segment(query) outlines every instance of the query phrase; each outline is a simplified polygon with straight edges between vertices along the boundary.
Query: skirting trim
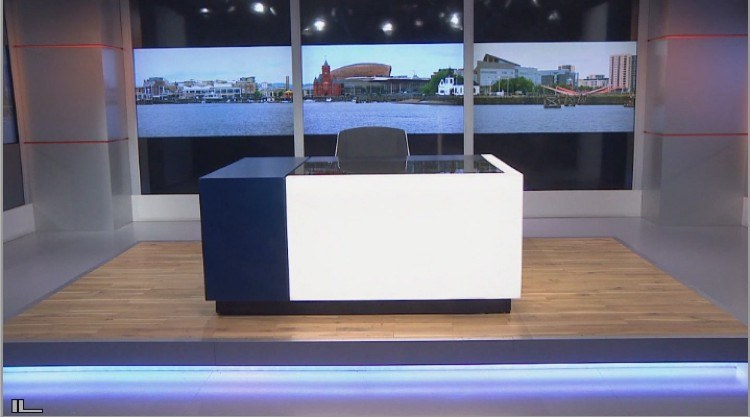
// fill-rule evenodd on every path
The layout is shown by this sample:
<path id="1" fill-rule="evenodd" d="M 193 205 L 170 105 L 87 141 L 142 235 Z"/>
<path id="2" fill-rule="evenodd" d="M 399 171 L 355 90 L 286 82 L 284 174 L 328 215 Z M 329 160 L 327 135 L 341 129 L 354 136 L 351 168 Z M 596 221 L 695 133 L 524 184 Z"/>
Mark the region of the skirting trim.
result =
<path id="1" fill-rule="evenodd" d="M 299 301 L 255 302 L 239 301 L 241 302 L 221 301 L 216 301 L 216 312 L 221 315 L 337 315 L 341 314 L 354 315 L 379 314 L 469 314 L 492 313 L 509 313 L 511 309 L 511 299 L 471 299 L 469 300 L 425 300 L 351 301 Z"/>

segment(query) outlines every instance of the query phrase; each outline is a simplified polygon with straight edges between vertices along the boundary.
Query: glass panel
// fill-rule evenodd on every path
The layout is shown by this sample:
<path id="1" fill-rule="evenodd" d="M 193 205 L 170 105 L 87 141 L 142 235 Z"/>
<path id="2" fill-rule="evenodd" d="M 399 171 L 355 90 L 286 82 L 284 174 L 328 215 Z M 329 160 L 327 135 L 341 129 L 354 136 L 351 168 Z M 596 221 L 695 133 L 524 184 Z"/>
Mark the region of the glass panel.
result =
<path id="1" fill-rule="evenodd" d="M 559 190 L 619 190 L 632 188 L 633 132 L 617 132 L 615 133 L 575 133 L 507 134 L 475 135 L 475 153 L 480 154 L 492 154 L 522 173 L 524 177 L 524 189 L 528 191 Z"/>
<path id="2" fill-rule="evenodd" d="M 635 121 L 637 1 L 606 0 L 571 2 L 561 0 L 498 3 L 487 0 L 475 0 L 474 78 L 479 87 L 474 99 L 474 148 L 476 153 L 492 153 L 523 173 L 526 190 L 607 189 L 628 189 L 632 187 L 633 134 Z"/>
<path id="3" fill-rule="evenodd" d="M 635 112 L 636 63 L 635 42 L 588 42 L 584 43 L 488 43 L 476 44 L 474 49 L 477 60 L 474 72 L 479 86 L 479 93 L 475 98 L 475 133 L 491 133 L 589 132 L 612 132 L 633 131 Z"/>
<path id="4" fill-rule="evenodd" d="M 310 158 L 301 165 L 294 171 L 293 175 L 333 175 L 356 174 L 442 174 L 465 173 L 500 173 L 504 172 L 491 164 L 480 155 L 473 156 L 413 156 L 403 159 L 352 158 L 318 157 Z"/>
<path id="5" fill-rule="evenodd" d="M 412 153 L 441 154 L 462 153 L 463 117 L 463 38 L 462 0 L 409 1 L 385 0 L 373 7 L 373 3 L 354 0 L 301 0 L 301 14 L 305 149 L 308 155 L 332 155 L 335 148 L 336 133 L 345 129 L 364 126 L 384 126 L 404 129 L 409 134 Z"/>
<path id="6" fill-rule="evenodd" d="M 134 51 L 134 59 L 138 129 L 139 137 L 256 136 L 293 135 L 293 114 L 291 102 L 291 47 L 256 47 L 244 48 L 234 47 L 230 48 L 173 48 L 139 49 Z"/>
<path id="7" fill-rule="evenodd" d="M 253 156 L 293 156 L 293 126 L 290 16 L 288 0 L 236 1 L 158 0 L 140 0 L 134 3 L 132 18 L 136 96 L 142 193 L 197 193 L 199 177 L 244 157 Z"/>

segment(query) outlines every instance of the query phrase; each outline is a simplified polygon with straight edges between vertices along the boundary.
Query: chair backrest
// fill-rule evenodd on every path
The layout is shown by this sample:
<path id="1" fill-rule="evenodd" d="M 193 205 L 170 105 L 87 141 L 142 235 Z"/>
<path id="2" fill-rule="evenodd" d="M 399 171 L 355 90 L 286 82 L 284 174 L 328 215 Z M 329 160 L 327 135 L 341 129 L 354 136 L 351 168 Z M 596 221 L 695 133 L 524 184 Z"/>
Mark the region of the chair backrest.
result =
<path id="1" fill-rule="evenodd" d="M 337 138 L 336 151 L 336 156 L 340 158 L 405 158 L 410 155 L 409 151 L 407 134 L 404 130 L 395 128 L 385 127 L 359 127 L 340 131 Z"/>

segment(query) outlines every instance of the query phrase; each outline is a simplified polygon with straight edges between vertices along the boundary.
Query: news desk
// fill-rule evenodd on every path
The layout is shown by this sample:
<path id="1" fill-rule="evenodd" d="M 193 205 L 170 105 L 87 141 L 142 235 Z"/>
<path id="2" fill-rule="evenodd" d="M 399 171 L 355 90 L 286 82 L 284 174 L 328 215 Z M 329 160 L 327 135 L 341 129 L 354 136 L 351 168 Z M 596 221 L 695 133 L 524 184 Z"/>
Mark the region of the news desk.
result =
<path id="1" fill-rule="evenodd" d="M 510 312 L 510 300 L 521 296 L 522 200 L 522 175 L 492 155 L 474 156 L 412 156 L 405 160 L 339 159 L 332 157 L 299 157 L 245 158 L 199 179 L 206 299 L 215 301 L 218 314 L 367 314 L 390 313 L 471 313 Z"/>

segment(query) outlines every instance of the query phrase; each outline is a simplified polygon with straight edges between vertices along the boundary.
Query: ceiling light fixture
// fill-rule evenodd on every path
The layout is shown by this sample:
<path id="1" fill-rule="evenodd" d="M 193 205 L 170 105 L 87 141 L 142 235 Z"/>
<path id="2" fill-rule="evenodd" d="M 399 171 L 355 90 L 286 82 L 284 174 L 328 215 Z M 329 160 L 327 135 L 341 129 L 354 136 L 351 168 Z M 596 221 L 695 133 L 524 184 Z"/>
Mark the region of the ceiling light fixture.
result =
<path id="1" fill-rule="evenodd" d="M 256 2 L 252 4 L 252 8 L 253 12 L 260 14 L 264 13 L 265 11 L 265 6 L 264 4 L 259 2 Z"/>

